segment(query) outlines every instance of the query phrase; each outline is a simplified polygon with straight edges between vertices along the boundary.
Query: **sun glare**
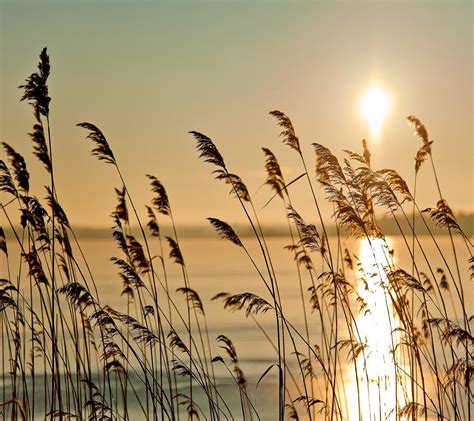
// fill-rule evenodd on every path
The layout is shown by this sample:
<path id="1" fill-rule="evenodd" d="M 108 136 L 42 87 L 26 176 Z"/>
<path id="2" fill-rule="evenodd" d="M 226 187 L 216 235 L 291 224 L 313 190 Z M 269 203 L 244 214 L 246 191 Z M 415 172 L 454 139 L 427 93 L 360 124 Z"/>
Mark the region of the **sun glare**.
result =
<path id="1" fill-rule="evenodd" d="M 386 368 L 394 366 L 394 349 L 399 340 L 398 334 L 394 333 L 400 325 L 390 304 L 390 300 L 388 296 L 388 280 L 386 274 L 389 263 L 394 264 L 389 251 L 392 247 L 390 239 L 371 238 L 362 240 L 359 245 L 359 254 L 363 276 L 358 285 L 358 292 L 366 305 L 366 312 L 357 316 L 357 331 L 361 339 L 367 346 L 365 353 L 359 362 L 363 368 L 359 373 L 359 390 L 367 390 L 368 393 L 359 393 L 354 383 L 348 384 L 349 392 L 349 421 L 360 421 L 359 411 L 364 420 L 383 419 L 389 421 L 395 421 L 397 412 L 395 407 L 403 407 L 405 403 L 405 397 L 410 391 L 410 382 L 404 377 L 403 373 L 406 369 L 400 361 L 400 356 L 396 354 L 396 360 L 400 366 L 400 374 Z"/>
<path id="2" fill-rule="evenodd" d="M 367 120 L 372 137 L 376 138 L 380 136 L 381 129 L 390 107 L 390 102 L 387 94 L 383 89 L 376 85 L 374 85 L 364 94 L 361 100 L 361 111 L 365 119 Z"/>

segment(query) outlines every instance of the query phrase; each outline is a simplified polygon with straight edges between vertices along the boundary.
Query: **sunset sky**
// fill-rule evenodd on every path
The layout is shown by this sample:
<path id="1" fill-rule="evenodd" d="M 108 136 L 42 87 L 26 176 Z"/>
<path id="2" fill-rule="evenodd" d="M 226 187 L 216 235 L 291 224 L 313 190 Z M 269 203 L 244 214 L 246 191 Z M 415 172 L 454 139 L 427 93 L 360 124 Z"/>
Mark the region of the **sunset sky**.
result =
<path id="1" fill-rule="evenodd" d="M 474 211 L 473 134 L 473 5 L 471 1 L 328 2 L 278 1 L 99 1 L 0 1 L 1 67 L 0 140 L 8 142 L 28 159 L 35 194 L 44 198 L 43 186 L 49 182 L 32 154 L 32 146 L 27 134 L 33 125 L 32 108 L 19 101 L 21 93 L 17 88 L 36 68 L 39 51 L 47 45 L 52 64 L 50 83 L 52 132 L 58 196 L 76 226 L 108 226 L 115 201 L 114 187 L 120 186 L 113 168 L 90 156 L 91 144 L 85 141 L 86 132 L 75 124 L 86 120 L 102 128 L 117 158 L 137 204 L 143 205 L 151 199 L 145 174 L 155 174 L 166 186 L 177 221 L 182 224 L 202 223 L 208 215 L 235 222 L 243 219 L 237 203 L 228 196 L 228 188 L 210 176 L 211 167 L 199 161 L 190 130 L 202 131 L 215 141 L 231 170 L 243 177 L 260 208 L 272 195 L 268 187 L 261 187 L 265 178 L 262 145 L 276 153 L 288 181 L 302 173 L 296 155 L 278 139 L 279 128 L 267 112 L 278 109 L 291 116 L 313 174 L 314 158 L 311 142 L 322 143 L 343 158 L 343 149 L 361 151 L 361 138 L 368 138 L 374 166 L 396 168 L 412 186 L 414 174 L 414 157 L 420 144 L 405 120 L 412 113 L 425 123 L 434 142 L 433 151 L 444 195 L 456 211 Z M 374 83 L 384 88 L 391 104 L 378 139 L 372 138 L 360 108 L 361 97 Z M 434 206 L 437 198 L 430 167 L 425 164 L 420 173 L 419 195 L 421 207 Z M 316 218 L 306 188 L 294 185 L 295 205 L 309 221 Z M 277 201 L 262 211 L 262 220 L 273 223 L 282 220 L 282 207 Z"/>

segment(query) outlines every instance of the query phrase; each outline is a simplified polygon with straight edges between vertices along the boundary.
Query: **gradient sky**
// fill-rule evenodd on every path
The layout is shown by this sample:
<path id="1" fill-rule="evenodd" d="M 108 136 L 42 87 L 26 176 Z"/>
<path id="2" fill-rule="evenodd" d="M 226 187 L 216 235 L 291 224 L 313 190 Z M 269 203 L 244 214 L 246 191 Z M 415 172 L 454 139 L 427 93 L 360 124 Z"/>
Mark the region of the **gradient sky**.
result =
<path id="1" fill-rule="evenodd" d="M 0 137 L 26 156 L 33 176 L 32 184 L 36 195 L 44 197 L 43 185 L 48 183 L 41 167 L 35 161 L 27 134 L 33 123 L 31 107 L 19 101 L 18 85 L 35 70 L 41 48 L 48 45 L 52 66 L 50 84 L 52 129 L 58 196 L 75 225 L 101 226 L 110 225 L 109 215 L 116 203 L 113 188 L 120 185 L 113 168 L 89 156 L 91 145 L 84 140 L 86 132 L 74 126 L 78 122 L 89 121 L 102 128 L 119 162 L 137 204 L 143 205 L 151 199 L 145 173 L 155 174 L 166 185 L 178 224 L 199 223 L 211 215 L 233 222 L 243 220 L 238 204 L 228 196 L 228 187 L 212 179 L 210 166 L 199 161 L 189 130 L 199 130 L 213 138 L 231 170 L 242 176 L 260 207 L 272 195 L 267 187 L 261 187 L 265 177 L 261 145 L 274 150 L 289 180 L 302 173 L 295 156 L 278 138 L 279 129 L 267 112 L 278 109 L 290 115 L 312 168 L 315 162 L 311 142 L 323 143 L 342 157 L 342 149 L 360 150 L 361 139 L 370 135 L 359 110 L 359 98 L 375 81 L 385 88 L 391 99 L 391 109 L 379 140 L 369 139 L 374 167 L 394 167 L 412 184 L 414 169 L 414 157 L 419 145 L 404 117 L 414 113 L 426 124 L 434 142 L 434 156 L 445 197 L 456 211 L 474 210 L 473 137 L 473 4 L 469 1 L 326 2 L 272 1 L 167 1 L 0 1 L 1 64 Z M 422 207 L 433 206 L 437 198 L 429 166 L 421 168 L 419 198 Z M 310 198 L 304 186 L 295 186 L 296 206 L 309 221 L 315 220 Z M 282 208 L 277 201 L 262 211 L 262 219 L 271 223 L 281 220 Z"/>

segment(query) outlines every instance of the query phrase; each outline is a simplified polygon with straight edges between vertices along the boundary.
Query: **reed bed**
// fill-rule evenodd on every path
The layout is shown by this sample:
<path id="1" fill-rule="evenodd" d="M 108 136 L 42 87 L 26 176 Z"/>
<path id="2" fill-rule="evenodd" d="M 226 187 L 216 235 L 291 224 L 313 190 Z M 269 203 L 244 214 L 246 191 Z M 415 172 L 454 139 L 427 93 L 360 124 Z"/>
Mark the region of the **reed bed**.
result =
<path id="1" fill-rule="evenodd" d="M 227 184 L 252 233 L 255 249 L 226 222 L 214 216 L 207 219 L 221 239 L 245 254 L 264 292 L 245 291 L 221 292 L 212 299 L 222 303 L 223 311 L 242 312 L 274 350 L 274 361 L 261 374 L 256 386 L 270 376 L 276 377 L 275 412 L 279 420 L 471 420 L 473 398 L 474 350 L 469 303 L 474 273 L 471 239 L 463 232 L 443 195 L 433 157 L 433 143 L 424 124 L 413 115 L 407 118 L 421 144 L 415 159 L 413 188 L 394 169 L 373 169 L 368 145 L 364 140 L 361 152 L 345 151 L 342 162 L 325 146 L 313 143 L 314 156 L 305 157 L 290 118 L 280 111 L 270 112 L 281 130 L 280 138 L 301 163 L 301 176 L 288 181 L 271 149 L 263 147 L 262 164 L 266 168 L 269 203 L 279 201 L 288 230 L 287 252 L 294 257 L 294 288 L 301 302 L 299 317 L 290 317 L 281 289 L 281 281 L 265 231 L 265 224 L 245 183 L 221 155 L 215 142 L 204 134 L 191 130 L 198 154 L 218 182 Z M 48 82 L 50 63 L 46 48 L 41 51 L 38 68 L 20 87 L 22 100 L 33 106 L 34 125 L 30 135 L 34 154 L 50 178 L 43 201 L 29 187 L 30 174 L 23 156 L 5 142 L 0 163 L 0 201 L 2 226 L 0 230 L 0 311 L 2 391 L 0 409 L 2 419 L 168 420 L 264 420 L 255 403 L 259 388 L 250 387 L 239 359 L 238 347 L 223 331 L 216 338 L 210 334 L 207 311 L 181 249 L 179 230 L 165 186 L 154 175 L 147 175 L 152 200 L 145 205 L 134 202 L 112 146 L 100 128 L 86 121 L 78 124 L 92 148 L 92 155 L 109 166 L 111 180 L 116 186 L 117 204 L 111 215 L 111 234 L 118 248 L 111 260 L 116 267 L 123 312 L 101 300 L 100 288 L 55 189 L 53 128 L 50 123 Z M 379 214 L 389 215 L 400 229 L 399 234 L 412 263 L 407 267 L 398 266 L 390 243 L 377 222 Z M 420 209 L 415 198 L 418 172 L 431 171 L 437 185 L 432 209 Z M 293 205 L 292 184 L 307 184 L 307 199 L 315 206 L 308 223 Z M 216 373 L 223 373 L 233 383 L 241 408 L 231 410 Z M 436 260 L 428 257 L 414 221 L 421 221 L 437 254 Z M 447 231 L 451 248 L 443 251 L 431 229 L 434 225 Z M 169 272 L 180 272 L 180 286 L 169 283 Z M 333 214 L 326 217 L 320 207 L 324 201 L 331 203 Z M 258 322 L 261 317 L 271 318 L 271 328 Z M 336 224 L 337 236 L 328 235 L 328 226 Z M 357 253 L 356 241 L 364 243 L 363 256 Z M 162 235 L 163 225 L 172 226 L 171 235 Z M 19 262 L 18 271 L 11 271 L 11 261 Z M 13 243 L 21 255 L 9 252 Z"/>

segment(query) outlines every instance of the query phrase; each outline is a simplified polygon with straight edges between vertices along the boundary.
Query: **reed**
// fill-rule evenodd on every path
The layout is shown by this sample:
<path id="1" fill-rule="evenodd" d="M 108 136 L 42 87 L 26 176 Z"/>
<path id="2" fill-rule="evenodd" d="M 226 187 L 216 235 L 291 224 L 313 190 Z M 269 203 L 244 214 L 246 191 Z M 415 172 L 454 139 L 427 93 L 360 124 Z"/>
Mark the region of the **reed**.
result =
<path id="1" fill-rule="evenodd" d="M 367 141 L 362 142 L 361 152 L 345 151 L 342 161 L 322 144 L 313 144 L 315 156 L 306 158 L 290 118 L 279 110 L 270 113 L 282 130 L 279 137 L 301 163 L 300 175 L 288 182 L 277 157 L 269 148 L 263 148 L 268 200 L 264 207 L 279 205 L 288 231 L 286 248 L 294 261 L 294 289 L 301 307 L 297 316 L 285 301 L 283 278 L 278 270 L 265 222 L 244 179 L 230 170 L 215 141 L 200 132 L 191 131 L 200 159 L 211 165 L 214 178 L 228 185 L 252 235 L 244 237 L 226 222 L 213 216 L 207 219 L 219 238 L 242 253 L 261 285 L 258 291 L 216 292 L 213 300 L 221 301 L 224 311 L 241 312 L 274 351 L 274 358 L 257 378 L 245 376 L 246 362 L 238 356 L 239 344 L 224 331 L 212 338 L 209 322 L 219 315 L 209 314 L 183 250 L 179 224 L 175 219 L 167 189 L 157 177 L 147 174 L 151 196 L 149 204 L 136 204 L 110 142 L 100 128 L 89 122 L 79 123 L 92 147 L 92 155 L 112 168 L 120 187 L 115 189 L 117 203 L 112 212 L 111 235 L 119 250 L 110 260 L 116 268 L 122 306 L 115 309 L 101 297 L 101 285 L 91 269 L 74 228 L 56 192 L 48 88 L 50 62 L 46 48 L 41 51 L 38 69 L 20 86 L 22 99 L 33 105 L 34 124 L 30 136 L 35 157 L 41 162 L 50 180 L 44 192 L 32 193 L 27 162 L 17 150 L 4 141 L 0 170 L 0 249 L 1 419 L 50 419 L 129 420 L 137 417 L 156 420 L 268 420 L 258 404 L 261 384 L 274 375 L 274 412 L 279 419 L 338 420 L 470 420 L 474 398 L 470 382 L 474 379 L 474 338 L 472 334 L 472 283 L 474 268 L 471 239 L 464 232 L 444 196 L 433 156 L 434 145 L 424 124 L 413 115 L 407 118 L 422 144 L 415 157 L 413 188 L 392 168 L 373 169 Z M 429 161 L 436 186 L 433 208 L 421 209 L 416 198 L 418 175 Z M 398 228 L 403 250 L 409 257 L 409 266 L 400 267 L 390 240 L 379 225 L 380 214 L 387 214 Z M 314 211 L 304 217 L 295 206 L 293 185 L 306 183 L 306 199 L 314 204 Z M 446 230 L 450 250 L 444 250 L 433 230 L 434 226 Z M 231 382 L 239 402 L 234 406 L 225 380 Z M 325 216 L 321 203 L 329 201 L 334 213 Z M 419 223 L 430 235 L 420 238 Z M 164 225 L 172 227 L 170 236 L 162 233 Z M 336 226 L 336 235 L 329 235 L 329 225 Z M 226 291 L 239 286 L 226 284 Z"/>

